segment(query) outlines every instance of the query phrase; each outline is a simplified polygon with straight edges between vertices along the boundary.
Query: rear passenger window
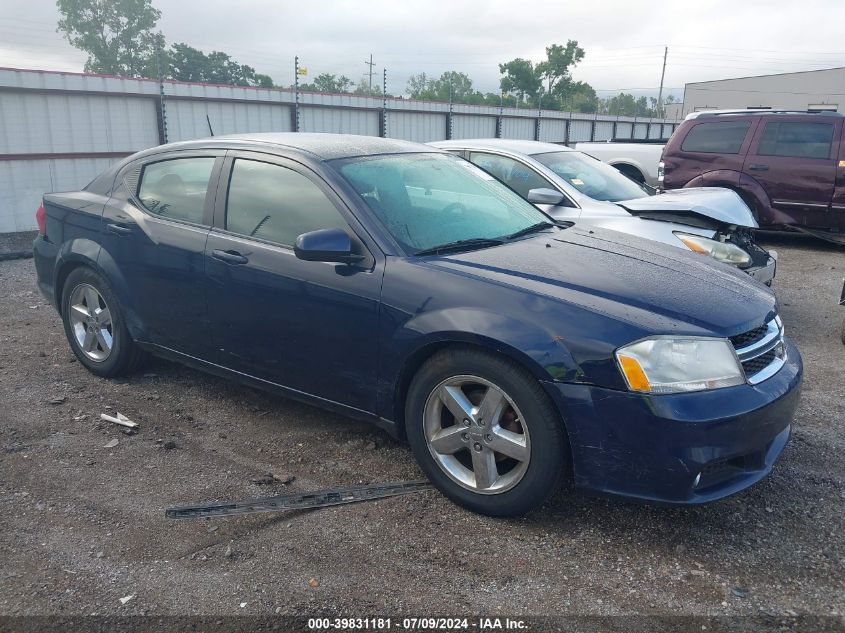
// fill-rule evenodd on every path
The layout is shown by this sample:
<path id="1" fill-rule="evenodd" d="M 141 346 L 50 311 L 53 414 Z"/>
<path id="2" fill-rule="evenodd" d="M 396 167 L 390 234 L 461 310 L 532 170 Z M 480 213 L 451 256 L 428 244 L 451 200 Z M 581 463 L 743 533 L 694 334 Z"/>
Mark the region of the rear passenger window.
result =
<path id="1" fill-rule="evenodd" d="M 516 160 L 502 156 L 484 153 L 472 152 L 470 156 L 470 161 L 480 167 L 511 188 L 522 197 L 527 199 L 530 189 L 549 188 L 556 189 L 549 181 L 533 170 Z"/>
<path id="2" fill-rule="evenodd" d="M 150 164 L 144 167 L 138 192 L 138 197 L 147 210 L 162 217 L 188 221 L 199 224 L 203 223 L 205 201 L 211 174 L 215 161 L 215 157 L 193 157 L 168 160 Z"/>
<path id="3" fill-rule="evenodd" d="M 829 158 L 833 134 L 833 125 L 829 123 L 786 121 L 773 121 L 766 123 L 763 134 L 760 140 L 757 155 L 798 157 L 807 158 Z"/>
<path id="4" fill-rule="evenodd" d="M 738 154 L 741 148 L 746 135 L 750 127 L 750 121 L 722 121 L 720 122 L 701 123 L 692 127 L 683 142 L 681 147 L 682 151 L 693 152 L 731 154 Z"/>
<path id="5" fill-rule="evenodd" d="M 226 230 L 246 236 L 259 238 L 292 247 L 300 234 L 320 229 L 335 228 L 348 229 L 348 225 L 331 201 L 316 184 L 301 174 L 281 166 L 250 160 L 238 159 L 234 162 L 227 201 Z"/>

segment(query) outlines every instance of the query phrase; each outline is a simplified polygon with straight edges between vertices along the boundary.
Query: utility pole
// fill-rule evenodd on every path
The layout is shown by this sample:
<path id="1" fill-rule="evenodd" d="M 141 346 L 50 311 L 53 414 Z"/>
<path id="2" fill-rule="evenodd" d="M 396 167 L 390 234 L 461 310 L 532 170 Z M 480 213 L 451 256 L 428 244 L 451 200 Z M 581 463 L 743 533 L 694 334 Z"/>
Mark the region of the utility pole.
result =
<path id="1" fill-rule="evenodd" d="M 668 45 L 664 49 L 664 55 L 660 83 L 657 105 L 657 111 L 658 117 L 662 117 L 662 98 L 664 82 L 665 74 L 668 52 Z"/>
<path id="2" fill-rule="evenodd" d="M 364 60 L 365 65 L 369 65 L 369 73 L 368 92 L 371 96 L 372 92 L 373 70 L 374 63 L 373 60 L 373 56 L 371 53 L 369 61 Z"/>

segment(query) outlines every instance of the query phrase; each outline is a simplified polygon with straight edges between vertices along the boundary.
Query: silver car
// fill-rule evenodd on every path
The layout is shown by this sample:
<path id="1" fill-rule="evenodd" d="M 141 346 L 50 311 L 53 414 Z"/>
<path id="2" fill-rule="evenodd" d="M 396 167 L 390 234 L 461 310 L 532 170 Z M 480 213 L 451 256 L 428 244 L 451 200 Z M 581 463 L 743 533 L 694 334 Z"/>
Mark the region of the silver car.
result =
<path id="1" fill-rule="evenodd" d="M 759 227 L 749 208 L 735 192 L 724 188 L 688 188 L 657 194 L 652 188 L 629 179 L 612 167 L 584 153 L 559 145 L 533 141 L 497 139 L 466 139 L 434 142 L 430 145 L 455 153 L 472 162 L 509 186 L 520 195 L 557 219 L 606 228 L 654 240 L 675 247 L 688 249 L 738 267 L 763 283 L 771 285 L 776 269 L 776 254 L 768 252 L 756 243 L 752 230 Z"/>

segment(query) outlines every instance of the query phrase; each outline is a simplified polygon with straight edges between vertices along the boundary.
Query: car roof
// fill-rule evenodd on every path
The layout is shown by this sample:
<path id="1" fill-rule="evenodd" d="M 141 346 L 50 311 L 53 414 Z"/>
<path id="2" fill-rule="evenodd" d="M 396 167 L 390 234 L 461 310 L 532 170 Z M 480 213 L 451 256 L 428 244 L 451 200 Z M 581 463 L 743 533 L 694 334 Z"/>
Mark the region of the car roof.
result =
<path id="1" fill-rule="evenodd" d="M 715 110 L 705 110 L 689 113 L 684 120 L 691 120 L 701 118 L 728 116 L 732 117 L 737 116 L 754 116 L 777 115 L 802 115 L 816 117 L 841 117 L 845 116 L 841 113 L 831 110 L 792 110 L 770 109 L 762 108 L 764 109 L 737 109 Z"/>
<path id="2" fill-rule="evenodd" d="M 214 148 L 249 145 L 267 148 L 280 148 L 291 149 L 307 153 L 318 160 L 326 161 L 341 158 L 386 154 L 432 152 L 437 151 L 429 146 L 401 140 L 368 136 L 344 134 L 292 132 L 288 133 L 253 133 L 225 135 L 168 144 L 154 149 L 159 150 Z"/>
<path id="3" fill-rule="evenodd" d="M 510 139 L 467 139 L 433 142 L 428 145 L 442 149 L 480 149 L 503 150 L 528 155 L 565 151 L 577 151 L 562 145 L 537 141 Z"/>

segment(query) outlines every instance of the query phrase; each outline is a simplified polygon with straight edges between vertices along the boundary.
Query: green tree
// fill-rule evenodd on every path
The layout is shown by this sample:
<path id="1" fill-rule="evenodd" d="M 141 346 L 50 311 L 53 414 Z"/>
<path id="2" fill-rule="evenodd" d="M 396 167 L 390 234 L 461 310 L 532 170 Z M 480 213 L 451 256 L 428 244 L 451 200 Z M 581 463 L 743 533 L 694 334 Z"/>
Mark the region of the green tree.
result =
<path id="1" fill-rule="evenodd" d="M 59 13 L 58 29 L 72 45 L 88 54 L 84 69 L 88 72 L 133 76 L 148 74 L 152 66 L 157 35 L 154 30 L 161 13 L 152 6 L 151 0 L 56 0 Z"/>
<path id="2" fill-rule="evenodd" d="M 329 73 L 322 73 L 315 78 L 314 83 L 304 83 L 300 84 L 300 90 L 306 92 L 345 93 L 350 93 L 354 84 L 349 78 L 344 75 L 337 76 Z"/>
<path id="3" fill-rule="evenodd" d="M 566 46 L 556 44 L 546 47 L 546 60 L 537 64 L 534 69 L 536 73 L 545 83 L 545 92 L 550 95 L 556 95 L 556 89 L 565 88 L 571 81 L 570 68 L 578 64 L 583 58 L 585 53 L 576 40 L 568 40 Z"/>
<path id="4" fill-rule="evenodd" d="M 429 85 L 432 81 L 425 72 L 423 72 L 416 75 L 413 75 L 408 79 L 405 92 L 413 99 L 422 99 L 426 97 L 422 96 L 427 93 L 429 89 Z"/>
<path id="5" fill-rule="evenodd" d="M 376 75 L 373 79 L 373 86 L 369 86 L 369 75 L 364 75 L 357 84 L 353 93 L 354 94 L 362 96 L 382 97 L 382 88 L 376 80 Z"/>
<path id="6" fill-rule="evenodd" d="M 581 81 L 575 82 L 570 81 L 561 86 L 557 93 L 562 109 L 569 111 L 588 113 L 592 113 L 596 112 L 599 106 L 599 100 L 595 91 L 590 84 Z"/>
<path id="7" fill-rule="evenodd" d="M 446 71 L 437 79 L 430 78 L 424 73 L 410 77 L 407 84 L 406 91 L 411 98 L 438 101 L 449 101 L 450 97 L 454 103 L 475 103 L 483 100 L 483 95 L 474 90 L 471 78 L 464 73 L 453 71 Z"/>
<path id="8" fill-rule="evenodd" d="M 531 61 L 519 58 L 498 65 L 500 72 L 504 75 L 500 81 L 502 91 L 509 93 L 514 92 L 518 97 L 519 103 L 527 96 L 533 98 L 537 97 L 542 86 L 542 80 Z"/>
<path id="9" fill-rule="evenodd" d="M 269 87 L 274 86 L 272 80 L 269 76 L 258 73 L 249 65 L 241 64 L 234 60 L 226 53 L 215 51 L 207 54 L 184 43 L 176 43 L 167 50 L 165 57 L 166 70 L 165 75 L 170 78 L 182 81 L 190 81 L 242 86 Z"/>

